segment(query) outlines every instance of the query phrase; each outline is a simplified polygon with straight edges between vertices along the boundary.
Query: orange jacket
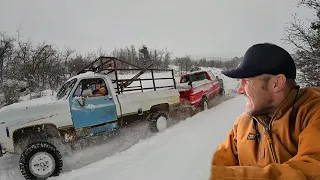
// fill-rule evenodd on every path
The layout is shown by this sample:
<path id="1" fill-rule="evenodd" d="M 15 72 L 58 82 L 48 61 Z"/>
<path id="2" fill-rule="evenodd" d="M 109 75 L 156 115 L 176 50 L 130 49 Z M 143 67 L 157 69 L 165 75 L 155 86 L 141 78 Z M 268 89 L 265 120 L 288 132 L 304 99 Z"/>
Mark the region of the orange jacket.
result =
<path id="1" fill-rule="evenodd" d="M 103 96 L 107 95 L 107 91 L 105 87 L 101 87 L 95 94 L 94 92 L 94 96 Z"/>
<path id="2" fill-rule="evenodd" d="M 221 144 L 213 155 L 210 180 L 225 179 L 231 180 L 234 179 L 240 180 L 259 179 L 285 180 L 292 179 L 320 179 L 320 88 L 302 88 L 297 95 L 297 89 L 293 89 L 277 111 L 271 121 L 267 116 L 254 117 L 250 117 L 244 113 L 236 121 L 232 130 L 229 131 L 226 140 Z M 297 113 L 294 119 L 288 120 L 291 112 L 293 103 Z M 297 97 L 295 102 L 296 93 Z"/>

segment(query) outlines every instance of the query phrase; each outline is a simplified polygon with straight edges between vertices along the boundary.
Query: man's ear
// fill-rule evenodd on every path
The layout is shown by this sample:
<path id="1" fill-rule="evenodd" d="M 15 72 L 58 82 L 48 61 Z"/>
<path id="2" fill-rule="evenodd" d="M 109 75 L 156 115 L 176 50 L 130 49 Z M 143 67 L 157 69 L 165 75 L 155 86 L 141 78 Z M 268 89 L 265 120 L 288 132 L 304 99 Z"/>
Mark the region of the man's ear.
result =
<path id="1" fill-rule="evenodd" d="M 272 88 L 274 92 L 278 92 L 284 88 L 285 84 L 287 79 L 286 78 L 283 74 L 279 74 L 272 78 Z"/>

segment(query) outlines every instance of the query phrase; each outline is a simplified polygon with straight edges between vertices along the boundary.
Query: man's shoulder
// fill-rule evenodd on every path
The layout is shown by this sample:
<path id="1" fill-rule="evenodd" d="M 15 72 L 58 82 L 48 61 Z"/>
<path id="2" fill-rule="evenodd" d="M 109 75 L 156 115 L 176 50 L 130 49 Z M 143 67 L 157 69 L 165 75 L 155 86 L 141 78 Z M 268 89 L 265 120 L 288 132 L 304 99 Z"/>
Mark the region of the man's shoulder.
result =
<path id="1" fill-rule="evenodd" d="M 304 112 L 302 113 L 306 116 L 318 119 L 320 118 L 320 88 L 306 87 L 301 89 L 302 93 L 301 97 L 301 101 L 299 103 L 299 108 L 300 112 Z"/>
<path id="2" fill-rule="evenodd" d="M 320 107 L 320 88 L 312 87 L 305 87 L 301 89 L 301 92 L 300 103 L 299 103 L 301 106 L 310 107 L 308 108 L 313 107 L 317 104 L 319 109 Z"/>
<path id="3" fill-rule="evenodd" d="M 304 87 L 302 88 L 301 89 L 301 90 L 306 92 L 309 96 L 320 97 L 320 87 Z"/>
<path id="4" fill-rule="evenodd" d="M 244 112 L 238 116 L 235 121 L 234 124 L 245 124 L 251 121 L 252 119 L 253 118 L 246 113 Z"/>

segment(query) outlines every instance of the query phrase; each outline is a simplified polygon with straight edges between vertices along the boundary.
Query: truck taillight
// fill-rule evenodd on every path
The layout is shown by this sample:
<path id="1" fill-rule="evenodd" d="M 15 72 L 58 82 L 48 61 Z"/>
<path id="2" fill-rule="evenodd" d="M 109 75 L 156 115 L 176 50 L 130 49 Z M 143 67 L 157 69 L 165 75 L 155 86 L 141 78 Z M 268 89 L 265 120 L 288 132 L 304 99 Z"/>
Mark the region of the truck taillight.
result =
<path id="1" fill-rule="evenodd" d="M 190 101 L 194 101 L 195 100 L 195 96 L 193 95 L 190 96 Z"/>

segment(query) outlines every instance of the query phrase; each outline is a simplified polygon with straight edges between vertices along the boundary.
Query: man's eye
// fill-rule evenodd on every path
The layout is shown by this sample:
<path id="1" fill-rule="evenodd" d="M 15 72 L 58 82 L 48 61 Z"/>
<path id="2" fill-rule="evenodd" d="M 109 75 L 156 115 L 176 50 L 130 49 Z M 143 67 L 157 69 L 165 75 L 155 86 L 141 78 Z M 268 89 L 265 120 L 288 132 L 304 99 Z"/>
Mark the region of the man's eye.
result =
<path id="1" fill-rule="evenodd" d="M 245 83 L 246 84 L 250 84 L 252 82 L 249 80 L 245 80 L 244 84 Z"/>

